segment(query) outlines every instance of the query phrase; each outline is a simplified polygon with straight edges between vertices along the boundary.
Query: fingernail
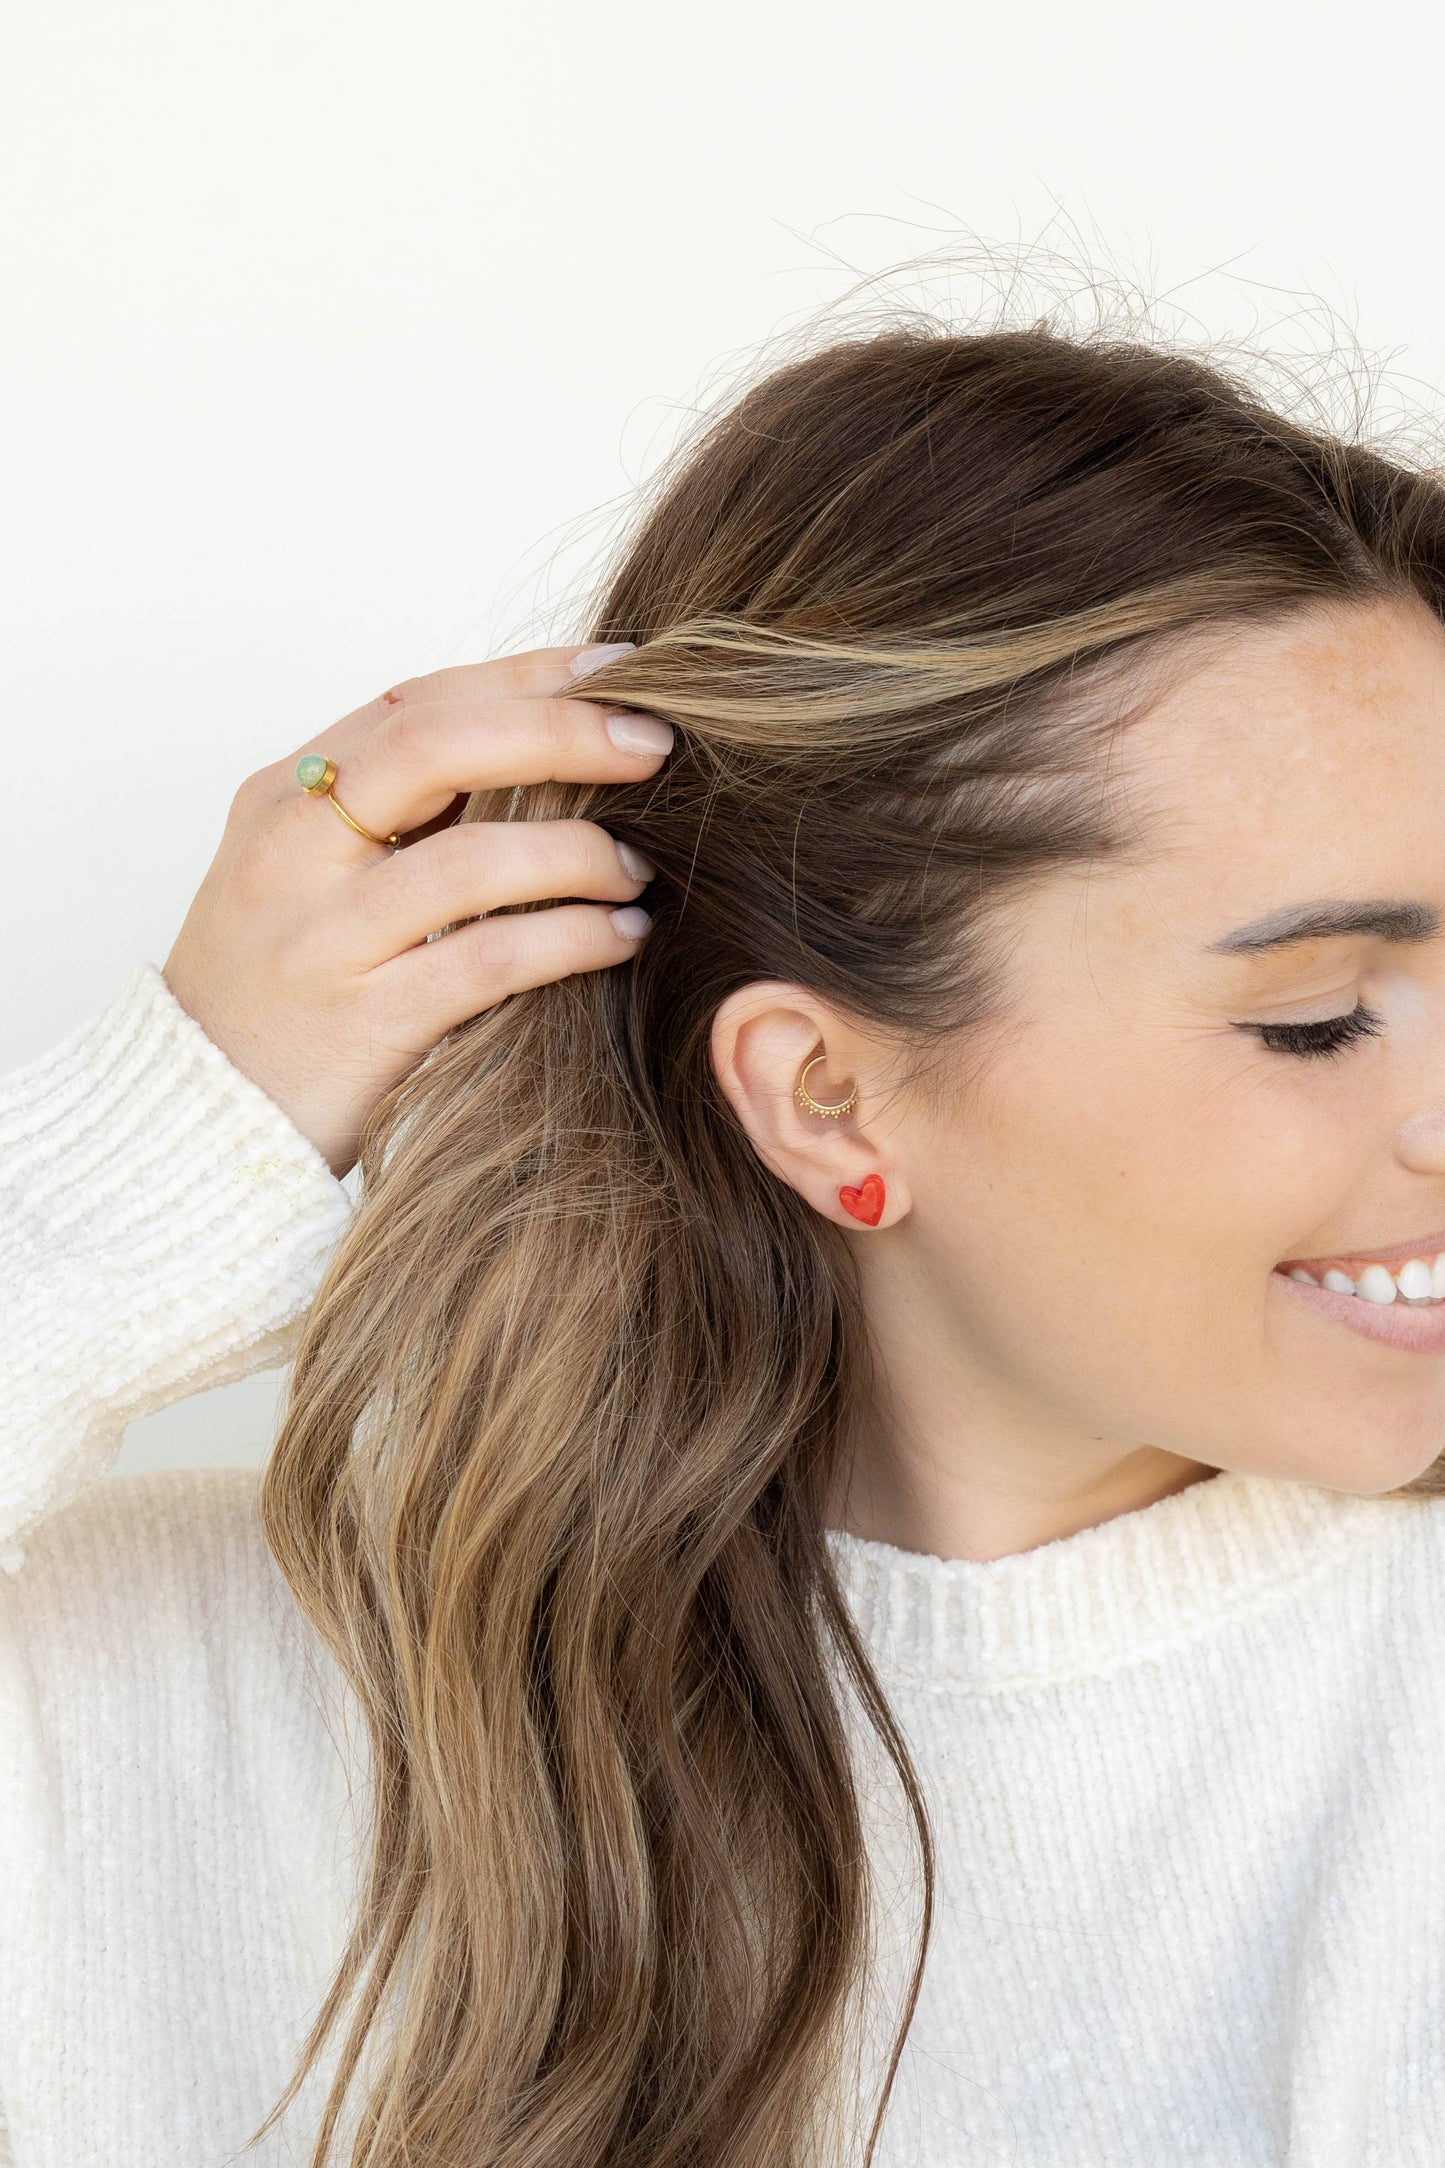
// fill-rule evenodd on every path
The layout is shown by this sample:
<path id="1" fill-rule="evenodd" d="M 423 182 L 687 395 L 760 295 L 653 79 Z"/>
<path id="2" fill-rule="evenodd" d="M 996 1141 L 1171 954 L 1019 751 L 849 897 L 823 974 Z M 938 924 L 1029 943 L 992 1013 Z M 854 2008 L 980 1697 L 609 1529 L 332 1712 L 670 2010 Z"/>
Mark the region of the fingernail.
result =
<path id="1" fill-rule="evenodd" d="M 633 651 L 637 644 L 629 641 L 611 644 L 594 645 L 584 648 L 571 658 L 569 667 L 574 678 L 580 678 L 601 667 L 622 654 Z"/>
<path id="2" fill-rule="evenodd" d="M 616 847 L 624 872 L 632 879 L 640 881 L 649 881 L 655 876 L 656 868 L 642 852 L 624 842 L 617 840 Z"/>
<path id="3" fill-rule="evenodd" d="M 652 755 L 669 751 L 674 743 L 674 728 L 662 719 L 636 712 L 606 711 L 605 724 L 609 737 L 619 749 L 629 753 Z"/>
<path id="4" fill-rule="evenodd" d="M 617 932 L 626 939 L 639 938 L 648 931 L 652 921 L 649 913 L 639 905 L 630 905 L 613 910 L 608 914 Z"/>

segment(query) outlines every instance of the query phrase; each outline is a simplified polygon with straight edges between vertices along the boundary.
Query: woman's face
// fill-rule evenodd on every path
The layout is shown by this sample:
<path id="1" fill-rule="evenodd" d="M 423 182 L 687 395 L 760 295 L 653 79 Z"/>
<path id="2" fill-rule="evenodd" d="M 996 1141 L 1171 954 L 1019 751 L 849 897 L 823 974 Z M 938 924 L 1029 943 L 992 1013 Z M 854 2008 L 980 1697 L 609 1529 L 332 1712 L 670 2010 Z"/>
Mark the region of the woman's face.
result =
<path id="1" fill-rule="evenodd" d="M 1445 629 L 1418 603 L 1315 607 L 1270 627 L 1233 629 L 1115 744 L 1110 772 L 1141 841 L 1131 860 L 1051 878 L 1009 906 L 1011 1015 L 981 1074 L 952 1114 L 902 1093 L 869 1122 L 867 1048 L 828 1033 L 829 1061 L 808 1080 L 821 1098 L 857 1068 L 865 1091 L 857 1130 L 771 1141 L 804 1194 L 847 1227 L 832 1185 L 876 1168 L 890 1191 L 883 1223 L 855 1240 L 885 1390 L 883 1416 L 841 1518 L 861 1533 L 944 1555 L 998 1557 L 1112 1517 L 1224 1467 L 1369 1494 L 1410 1481 L 1445 1450 L 1445 1312 L 1373 1311 L 1436 1329 L 1434 1350 L 1400 1347 L 1351 1327 L 1363 1297 L 1312 1298 L 1282 1267 L 1335 1258 L 1356 1279 L 1370 1251 L 1395 1268 L 1445 1252 Z M 1328 1025 L 1365 1005 L 1377 1028 L 1330 1053 L 1290 1051 L 1289 1027 Z M 1280 942 L 1268 938 L 1296 913 L 1364 914 L 1389 907 L 1394 923 Z"/>

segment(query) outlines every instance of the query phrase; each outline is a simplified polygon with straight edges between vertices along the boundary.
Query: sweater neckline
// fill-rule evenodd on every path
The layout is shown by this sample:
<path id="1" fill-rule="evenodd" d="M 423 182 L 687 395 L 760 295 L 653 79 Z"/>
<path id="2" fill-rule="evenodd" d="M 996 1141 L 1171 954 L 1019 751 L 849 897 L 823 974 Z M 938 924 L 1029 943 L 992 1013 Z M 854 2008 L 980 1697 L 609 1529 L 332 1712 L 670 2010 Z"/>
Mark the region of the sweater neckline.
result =
<path id="1" fill-rule="evenodd" d="M 1192 1642 L 1278 1600 L 1425 1502 L 1347 1493 L 1300 1481 L 1225 1470 L 1144 1506 L 1029 1550 L 994 1560 L 944 1559 L 831 1528 L 826 1532 L 839 1583 L 878 1672 L 898 1683 L 940 1686 L 990 1693 L 1050 1685 L 1117 1669 Z"/>

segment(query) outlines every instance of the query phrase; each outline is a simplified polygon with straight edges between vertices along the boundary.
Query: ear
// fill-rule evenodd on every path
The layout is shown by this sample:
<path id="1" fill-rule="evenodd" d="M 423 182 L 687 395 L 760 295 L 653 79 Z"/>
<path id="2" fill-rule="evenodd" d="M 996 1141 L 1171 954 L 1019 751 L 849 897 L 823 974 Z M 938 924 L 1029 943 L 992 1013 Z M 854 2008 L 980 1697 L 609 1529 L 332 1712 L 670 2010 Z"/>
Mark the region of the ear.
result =
<path id="1" fill-rule="evenodd" d="M 912 1199 L 879 1120 L 884 1096 L 885 1051 L 862 1035 L 807 988 L 781 981 L 756 981 L 729 994 L 718 1007 L 712 1026 L 711 1055 L 718 1081 L 764 1164 L 798 1191 L 821 1215 L 850 1230 L 861 1224 L 845 1211 L 838 1194 L 843 1186 L 860 1187 L 869 1173 L 883 1178 L 886 1202 L 878 1226 L 891 1226 L 909 1211 Z M 857 1098 L 848 1113 L 825 1118 L 804 1107 L 794 1093 L 804 1063 L 819 1053 L 824 1056 L 808 1073 L 808 1091 L 822 1103 L 844 1101 L 856 1085 Z"/>

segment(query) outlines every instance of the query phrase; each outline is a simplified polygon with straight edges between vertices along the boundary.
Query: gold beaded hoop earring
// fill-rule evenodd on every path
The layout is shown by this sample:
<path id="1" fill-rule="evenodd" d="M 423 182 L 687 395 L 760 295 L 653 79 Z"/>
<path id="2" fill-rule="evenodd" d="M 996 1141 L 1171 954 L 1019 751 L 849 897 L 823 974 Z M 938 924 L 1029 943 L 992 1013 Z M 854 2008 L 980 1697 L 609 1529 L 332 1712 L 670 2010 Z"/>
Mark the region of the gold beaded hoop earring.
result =
<path id="1" fill-rule="evenodd" d="M 795 1096 L 803 1108 L 826 1118 L 838 1117 L 850 1110 L 857 1100 L 857 1083 L 844 1101 L 831 1104 L 819 1103 L 809 1092 L 806 1085 L 806 1076 L 814 1065 L 826 1058 L 826 1049 L 814 1056 L 804 1065 L 795 1088 Z"/>

